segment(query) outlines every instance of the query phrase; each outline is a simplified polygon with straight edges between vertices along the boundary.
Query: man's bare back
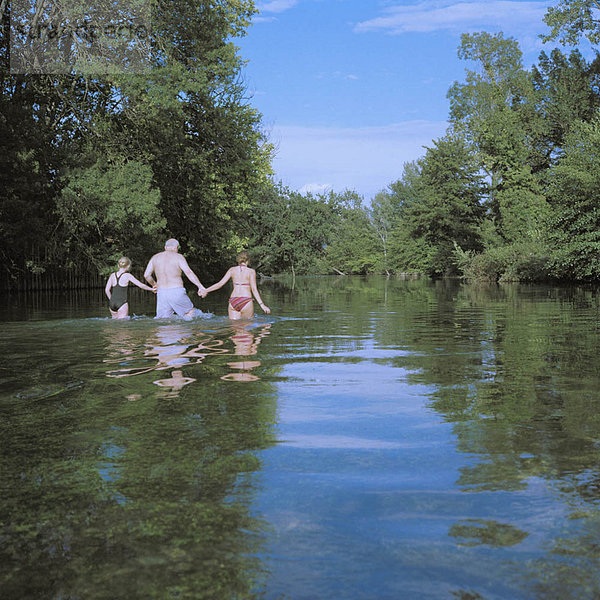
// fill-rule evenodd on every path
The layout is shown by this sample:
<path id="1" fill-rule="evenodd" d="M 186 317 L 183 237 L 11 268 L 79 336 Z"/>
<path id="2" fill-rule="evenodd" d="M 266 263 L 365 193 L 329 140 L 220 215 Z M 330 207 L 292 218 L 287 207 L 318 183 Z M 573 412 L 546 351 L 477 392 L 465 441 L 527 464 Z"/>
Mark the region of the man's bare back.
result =
<path id="1" fill-rule="evenodd" d="M 157 317 L 167 317 L 175 313 L 181 316 L 191 317 L 195 313 L 195 309 L 186 294 L 183 282 L 182 274 L 186 275 L 191 282 L 197 286 L 199 296 L 203 297 L 207 295 L 206 289 L 189 266 L 185 258 L 178 253 L 179 243 L 175 239 L 170 239 L 165 244 L 165 250 L 153 256 L 148 263 L 144 275 L 145 279 L 153 286 L 157 287 Z"/>
<path id="2" fill-rule="evenodd" d="M 167 240 L 164 251 L 156 254 L 151 258 L 146 268 L 144 275 L 145 279 L 152 285 L 156 285 L 158 289 L 164 289 L 184 287 L 182 273 L 184 273 L 192 283 L 198 287 L 198 295 L 202 297 L 206 296 L 205 288 L 201 283 L 198 278 L 189 266 L 185 257 L 178 253 L 179 243 L 175 240 Z M 151 276 L 154 273 L 156 280 Z"/>
<path id="3" fill-rule="evenodd" d="M 148 266 L 151 270 L 150 273 L 154 272 L 156 279 L 158 289 L 165 289 L 179 287 L 183 287 L 182 273 L 187 264 L 184 257 L 180 254 L 169 251 L 164 251 L 153 256 L 150 260 Z"/>

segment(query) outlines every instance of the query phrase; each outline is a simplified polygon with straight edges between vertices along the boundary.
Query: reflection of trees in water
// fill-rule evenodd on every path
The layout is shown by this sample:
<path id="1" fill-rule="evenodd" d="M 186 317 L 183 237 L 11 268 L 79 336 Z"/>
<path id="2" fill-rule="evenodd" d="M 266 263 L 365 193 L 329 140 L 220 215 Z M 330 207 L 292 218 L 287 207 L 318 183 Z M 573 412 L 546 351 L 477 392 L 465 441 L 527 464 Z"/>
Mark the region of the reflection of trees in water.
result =
<path id="1" fill-rule="evenodd" d="M 597 410 L 600 364 L 598 336 L 594 326 L 598 310 L 598 297 L 587 292 L 565 294 L 559 290 L 515 286 L 493 287 L 491 292 L 478 286 L 462 286 L 449 294 L 436 292 L 429 297 L 429 310 L 424 312 L 421 306 L 407 302 L 402 320 L 411 324 L 395 329 L 404 333 L 403 343 L 411 353 L 399 362 L 412 371 L 408 377 L 412 382 L 434 386 L 430 406 L 454 425 L 458 450 L 478 459 L 462 469 L 457 485 L 465 491 L 525 491 L 532 479 L 542 478 L 555 497 L 565 505 L 567 517 L 561 533 L 551 542 L 544 557 L 515 567 L 525 584 L 531 580 L 532 598 L 600 598 L 600 583 L 597 577 L 600 557 L 588 531 L 600 532 L 600 415 Z M 492 521 L 486 525 L 461 521 L 451 528 L 449 534 L 467 544 L 497 546 L 499 537 L 519 543 L 529 532 L 526 527 Z M 557 295 L 547 302 L 548 294 Z"/>
<path id="2" fill-rule="evenodd" d="M 535 598 L 546 600 L 583 600 L 600 598 L 600 582 L 598 576 L 600 569 L 600 554 L 598 548 L 598 540 L 600 540 L 600 519 L 597 508 L 593 511 L 587 510 L 588 514 L 575 512 L 568 516 L 570 526 L 564 528 L 566 533 L 557 535 L 552 544 L 547 555 L 540 559 L 532 561 L 528 566 L 524 575 Z"/>
<path id="3" fill-rule="evenodd" d="M 308 311 L 342 311 L 345 320 L 335 319 L 336 330 L 327 330 L 324 319 L 319 337 L 308 324 L 301 345 L 315 353 L 341 349 L 346 344 L 360 351 L 373 336 L 379 348 L 399 350 L 398 355 L 384 360 L 402 369 L 408 382 L 431 387 L 430 405 L 445 421 L 453 423 L 457 449 L 472 458 L 461 471 L 456 485 L 466 492 L 525 494 L 530 482 L 539 478 L 565 512 L 564 526 L 557 533 L 555 521 L 545 523 L 544 534 L 550 541 L 541 559 L 509 565 L 509 569 L 527 590 L 527 598 L 572 600 L 600 597 L 598 538 L 600 531 L 600 411 L 596 410 L 600 385 L 600 339 L 597 326 L 600 303 L 598 290 L 514 285 L 470 285 L 450 280 L 432 282 L 425 279 L 410 283 L 374 278 L 297 278 L 294 291 L 296 304 L 308 306 Z M 464 547 L 516 548 L 532 536 L 531 524 L 502 522 L 492 515 L 484 517 L 462 519 L 449 528 L 450 537 Z M 470 599 L 486 597 L 473 590 L 455 592 L 456 597 Z M 299 336 L 302 322 L 294 332 Z"/>
<path id="4" fill-rule="evenodd" d="M 502 548 L 514 549 L 508 556 L 528 556 L 519 564 L 504 562 L 498 568 L 512 574 L 526 590 L 523 597 L 539 599 L 586 599 L 599 597 L 597 540 L 600 533 L 600 411 L 596 410 L 600 385 L 600 338 L 597 325 L 600 306 L 598 290 L 511 285 L 467 285 L 453 280 L 404 282 L 393 279 L 342 277 L 338 278 L 296 278 L 294 288 L 273 288 L 271 294 L 304 309 L 304 321 L 298 322 L 285 346 L 293 351 L 295 342 L 305 354 L 364 350 L 374 337 L 377 348 L 389 348 L 397 354 L 381 359 L 402 369 L 404 381 L 431 388 L 429 406 L 453 426 L 457 449 L 470 457 L 456 484 L 463 492 L 482 493 L 482 506 L 489 493 L 527 499 L 527 487 L 538 480 L 563 513 L 550 515 L 539 531 L 540 523 L 505 522 L 496 515 L 464 515 L 447 532 L 460 547 L 489 549 L 500 557 Z M 461 599 L 485 598 L 485 590 L 463 590 L 454 594 Z M 532 546 L 545 553 L 538 560 L 530 556 Z M 330 328 L 323 314 L 337 312 Z M 318 313 L 318 332 L 308 319 Z M 540 550 L 539 538 L 548 540 Z"/>
<path id="5" fill-rule="evenodd" d="M 528 534 L 511 525 L 502 524 L 492 520 L 478 519 L 466 519 L 457 523 L 450 528 L 449 535 L 457 539 L 461 545 L 468 546 L 475 546 L 484 544 L 495 547 L 504 547 L 516 545 L 525 539 Z"/>
<path id="6" fill-rule="evenodd" d="M 52 397 L 0 421 L 4 485 L 12 492 L 2 500 L 2 586 L 4 596 L 14 598 L 136 598 L 157 597 L 252 598 L 262 566 L 251 558 L 261 542 L 262 523 L 253 520 L 249 510 L 260 466 L 256 453 L 271 443 L 276 401 L 272 386 L 262 379 L 241 386 L 219 379 L 225 373 L 245 372 L 227 364 L 259 361 L 261 352 L 235 355 L 234 329 L 228 328 L 210 334 L 184 329 L 180 337 L 160 339 L 134 322 L 122 340 L 108 335 L 101 376 L 60 397 Z M 297 277 L 294 295 L 306 318 L 288 329 L 285 350 L 313 354 L 361 349 L 374 338 L 378 348 L 394 349 L 381 360 L 399 367 L 400 377 L 431 388 L 430 407 L 454 428 L 458 450 L 470 456 L 470 464 L 461 471 L 457 485 L 462 491 L 527 499 L 526 488 L 532 479 L 542 482 L 566 517 L 562 523 L 555 513 L 548 522 L 504 522 L 498 515 L 460 514 L 448 528 L 449 540 L 472 558 L 480 547 L 484 558 L 528 587 L 522 598 L 576 600 L 600 597 L 598 582 L 600 412 L 596 410 L 600 369 L 596 320 L 599 300 L 592 292 L 509 286 L 463 286 L 455 282 L 386 282 L 385 294 L 381 282 L 351 278 L 320 281 L 314 286 Z M 507 564 L 503 557 L 519 556 L 523 545 L 536 545 L 535 536 L 550 539 L 544 555 L 532 558 L 525 548 L 521 564 Z M 197 379 L 179 390 L 154 383 L 181 377 Z M 453 592 L 463 600 L 487 597 L 485 589 Z M 340 318 L 310 320 L 313 311 L 340 311 Z M 254 343 L 243 335 L 238 341 L 245 352 Z M 251 401 L 240 400 L 239 390 L 252 394 Z M 106 370 L 124 373 L 125 377 L 106 377 Z M 258 365 L 245 369 L 256 376 Z"/>
<path id="7" fill-rule="evenodd" d="M 259 553 L 264 524 L 249 512 L 261 464 L 257 452 L 271 445 L 275 408 L 273 388 L 262 380 L 252 384 L 252 401 L 240 403 L 234 387 L 213 376 L 189 383 L 180 366 L 201 362 L 206 356 L 222 353 L 224 341 L 202 333 L 160 329 L 148 340 L 140 330 L 110 332 L 105 355 L 112 373 L 119 372 L 126 377 L 106 377 L 74 391 L 70 402 L 63 396 L 2 423 L 3 481 L 12 492 L 1 501 L 3 526 L 0 560 L 5 568 L 0 580 L 2 596 L 16 600 L 34 598 L 136 599 L 159 598 L 212 598 L 221 600 L 255 598 L 263 576 Z M 140 348 L 154 368 L 140 370 Z M 156 381 L 156 369 L 166 375 Z M 170 379 L 177 385 L 163 385 Z M 124 396 L 136 402 L 122 402 Z M 179 394 L 178 385 L 188 393 Z"/>

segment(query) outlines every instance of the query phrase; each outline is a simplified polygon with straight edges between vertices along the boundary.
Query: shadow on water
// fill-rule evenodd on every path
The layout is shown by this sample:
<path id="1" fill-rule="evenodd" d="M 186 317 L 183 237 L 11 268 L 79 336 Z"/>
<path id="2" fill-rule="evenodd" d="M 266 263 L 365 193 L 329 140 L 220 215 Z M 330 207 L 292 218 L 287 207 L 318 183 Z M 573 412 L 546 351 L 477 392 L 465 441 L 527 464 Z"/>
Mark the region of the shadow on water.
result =
<path id="1" fill-rule="evenodd" d="M 450 281 L 328 277 L 266 282 L 262 287 L 275 316 L 235 324 L 221 315 L 190 322 L 152 320 L 152 305 L 141 295 L 135 305 L 140 316 L 124 323 L 107 320 L 102 299 L 48 306 L 41 300 L 6 313 L 0 347 L 6 363 L 0 370 L 0 442 L 2 450 L 0 558 L 3 596 L 16 599 L 256 598 L 305 600 L 330 599 L 587 600 L 600 597 L 598 538 L 600 533 L 600 296 L 595 289 L 540 286 L 479 286 Z M 224 297 L 217 295 L 202 308 L 223 315 Z"/>

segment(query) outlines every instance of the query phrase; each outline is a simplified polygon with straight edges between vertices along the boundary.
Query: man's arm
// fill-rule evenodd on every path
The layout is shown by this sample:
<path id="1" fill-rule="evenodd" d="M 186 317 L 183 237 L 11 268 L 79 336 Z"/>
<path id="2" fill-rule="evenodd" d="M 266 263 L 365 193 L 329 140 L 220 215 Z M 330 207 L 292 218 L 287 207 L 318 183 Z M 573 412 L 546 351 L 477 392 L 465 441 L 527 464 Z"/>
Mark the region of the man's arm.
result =
<path id="1" fill-rule="evenodd" d="M 204 298 L 207 294 L 206 289 L 193 271 L 189 266 L 185 257 L 181 256 L 180 267 L 181 269 L 192 283 L 198 287 L 198 295 Z"/>
<path id="2" fill-rule="evenodd" d="M 231 271 L 232 269 L 230 267 L 222 279 L 218 282 L 212 285 L 208 288 L 206 288 L 206 292 L 208 293 L 216 290 L 221 288 L 231 277 Z"/>
<path id="3" fill-rule="evenodd" d="M 157 284 L 153 277 L 151 276 L 154 270 L 153 261 L 152 257 L 148 263 L 148 264 L 144 273 L 144 277 L 146 280 L 150 285 L 150 286 L 154 288 Z"/>
<path id="4" fill-rule="evenodd" d="M 157 291 L 155 286 L 151 287 L 148 286 L 140 281 L 132 275 L 129 273 L 126 274 L 127 278 L 127 281 L 132 283 L 138 287 L 147 291 L 150 291 L 156 293 L 156 290 Z"/>

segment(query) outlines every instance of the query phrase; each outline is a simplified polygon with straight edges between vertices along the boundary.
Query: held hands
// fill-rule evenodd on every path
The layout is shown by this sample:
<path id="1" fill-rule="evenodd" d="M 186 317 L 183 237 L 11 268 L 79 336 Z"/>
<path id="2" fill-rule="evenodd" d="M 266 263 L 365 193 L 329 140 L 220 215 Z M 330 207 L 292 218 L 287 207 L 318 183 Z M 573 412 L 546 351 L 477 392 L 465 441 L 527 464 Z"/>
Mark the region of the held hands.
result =
<path id="1" fill-rule="evenodd" d="M 199 287 L 197 292 L 200 297 L 204 298 L 206 297 L 208 293 L 205 287 Z"/>

